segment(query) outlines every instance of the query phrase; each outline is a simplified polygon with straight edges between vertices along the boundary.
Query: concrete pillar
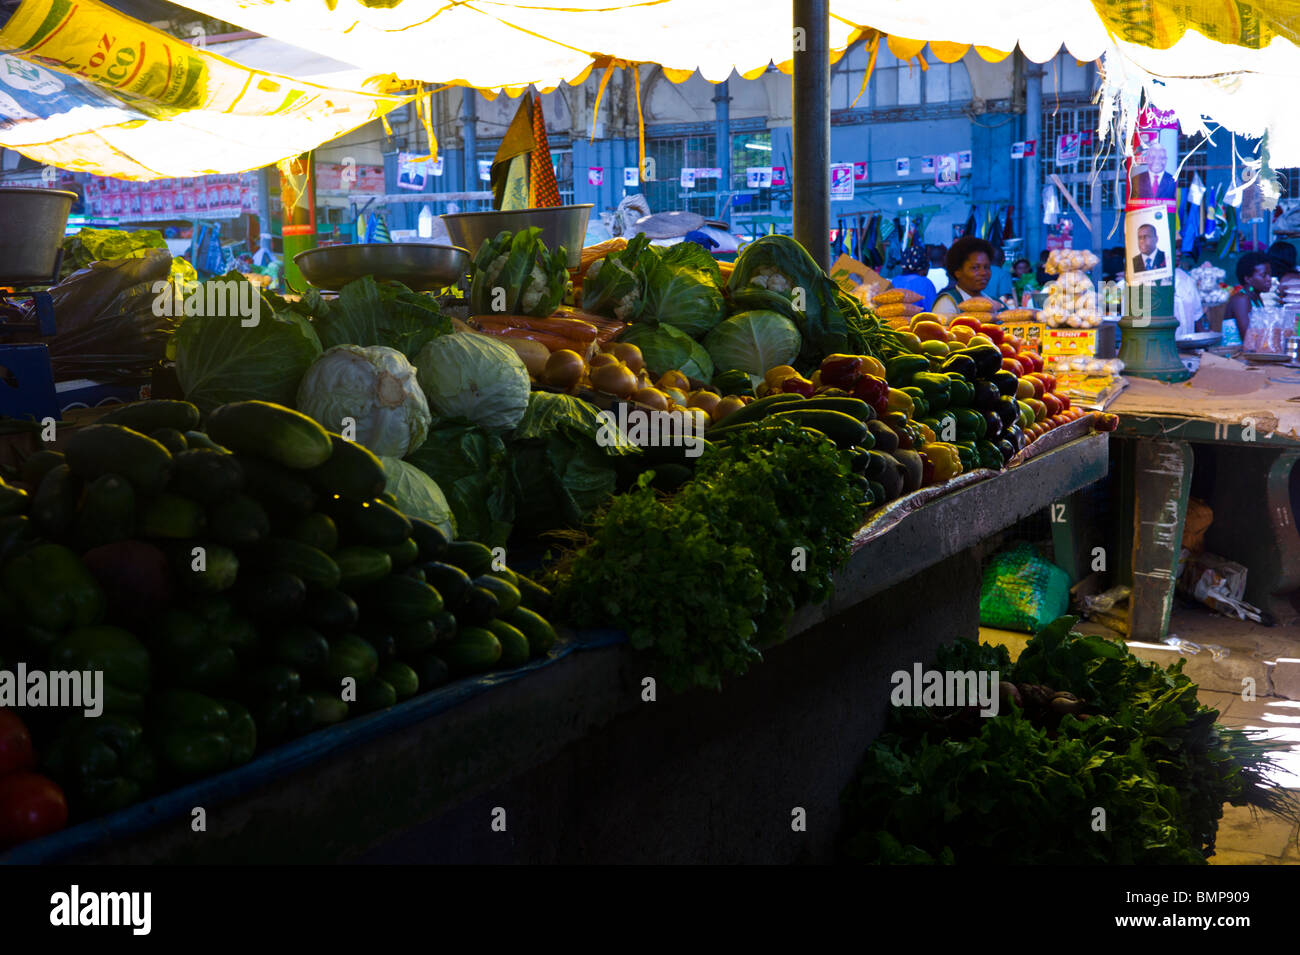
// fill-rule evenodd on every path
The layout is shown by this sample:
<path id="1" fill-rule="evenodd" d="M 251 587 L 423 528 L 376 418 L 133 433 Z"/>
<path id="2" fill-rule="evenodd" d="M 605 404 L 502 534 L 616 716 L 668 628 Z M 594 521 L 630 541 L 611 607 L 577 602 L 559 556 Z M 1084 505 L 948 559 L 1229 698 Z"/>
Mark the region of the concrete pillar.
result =
<path id="1" fill-rule="evenodd" d="M 717 188 L 718 195 L 716 201 L 715 214 L 720 216 L 731 186 L 731 160 L 729 110 L 730 97 L 728 80 L 716 86 L 714 95 L 716 129 L 715 136 L 715 161 L 721 172 Z"/>
<path id="2" fill-rule="evenodd" d="M 1041 97 L 1042 81 L 1045 71 L 1042 66 L 1026 60 L 1024 65 L 1026 84 L 1025 107 L 1025 141 L 1036 141 L 1035 155 L 1024 160 L 1024 196 L 1026 257 L 1037 267 L 1039 253 L 1045 246 L 1043 236 L 1041 186 L 1039 180 L 1039 163 L 1046 150 L 1046 145 L 1041 140 L 1042 129 L 1041 124 L 1042 110 Z M 1015 56 L 1023 58 L 1023 53 L 1017 50 Z"/>
<path id="3" fill-rule="evenodd" d="M 830 124 L 829 87 L 829 0 L 793 0 L 795 43 L 792 84 L 794 140 L 793 219 L 794 238 L 803 244 L 814 260 L 824 269 L 829 267 L 830 197 L 829 192 Z"/>

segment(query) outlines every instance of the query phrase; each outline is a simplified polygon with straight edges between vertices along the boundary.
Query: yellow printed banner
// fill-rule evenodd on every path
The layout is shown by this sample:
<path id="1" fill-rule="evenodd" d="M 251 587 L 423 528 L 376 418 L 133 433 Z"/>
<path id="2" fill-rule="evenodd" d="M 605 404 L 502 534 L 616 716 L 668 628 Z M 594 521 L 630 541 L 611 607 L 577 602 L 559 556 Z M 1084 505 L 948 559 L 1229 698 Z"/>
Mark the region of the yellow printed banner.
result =
<path id="1" fill-rule="evenodd" d="M 410 97 L 338 89 L 250 68 L 177 39 L 94 0 L 26 0 L 0 30 L 0 143 L 40 162 L 84 172 L 140 180 L 238 172 L 270 165 L 328 142 L 408 101 Z"/>
<path id="2" fill-rule="evenodd" d="M 1254 49 L 1263 49 L 1277 36 L 1295 43 L 1300 42 L 1300 0 L 1092 0 L 1095 10 L 1109 29 L 1121 40 L 1156 49 L 1170 49 L 1190 30 L 1194 30 L 1217 42 Z"/>

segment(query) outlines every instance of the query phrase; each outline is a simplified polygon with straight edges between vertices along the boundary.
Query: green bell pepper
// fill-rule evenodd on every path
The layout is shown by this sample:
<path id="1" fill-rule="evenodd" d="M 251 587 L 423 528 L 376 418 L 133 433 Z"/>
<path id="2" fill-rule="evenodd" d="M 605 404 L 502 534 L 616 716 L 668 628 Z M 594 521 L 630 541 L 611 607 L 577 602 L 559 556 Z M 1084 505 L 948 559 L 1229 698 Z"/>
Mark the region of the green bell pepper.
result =
<path id="1" fill-rule="evenodd" d="M 189 690 L 165 690 L 153 699 L 153 727 L 163 763 L 177 775 L 192 778 L 219 772 L 251 760 L 256 744 L 256 726 L 247 709 L 237 702 L 217 699 Z"/>
<path id="2" fill-rule="evenodd" d="M 912 385 L 921 389 L 932 412 L 941 410 L 949 406 L 951 398 L 951 382 L 946 374 L 926 372 L 914 374 L 912 381 Z"/>
<path id="3" fill-rule="evenodd" d="M 0 584 L 19 608 L 20 615 L 28 622 L 44 630 L 61 632 L 72 628 L 89 626 L 102 620 L 105 609 L 105 601 L 102 589 L 74 551 L 57 544 L 41 543 L 10 559 L 0 573 Z"/>
<path id="4" fill-rule="evenodd" d="M 929 371 L 930 365 L 928 357 L 921 354 L 900 354 L 889 360 L 886 364 L 886 380 L 891 387 L 900 388 L 910 385 L 914 376 L 918 373 Z"/>
<path id="5" fill-rule="evenodd" d="M 995 470 L 1002 470 L 1005 463 L 1002 453 L 991 441 L 981 440 L 976 443 L 979 456 L 979 466 Z"/>
<path id="6" fill-rule="evenodd" d="M 950 384 L 950 399 L 949 406 L 953 408 L 962 407 L 969 407 L 974 398 L 974 386 L 963 376 L 955 371 L 946 374 Z"/>
<path id="7" fill-rule="evenodd" d="M 142 725 L 134 717 L 106 714 L 96 718 L 73 717 L 61 725 L 45 757 L 44 766 L 65 791 L 77 817 L 92 817 L 115 811 L 137 802 L 147 794 L 155 778 L 156 764 L 153 754 L 145 743 Z"/>
<path id="8" fill-rule="evenodd" d="M 211 692 L 227 687 L 233 682 L 238 670 L 237 656 L 229 638 L 233 628 L 223 621 L 211 622 L 195 610 L 172 607 L 163 613 L 154 628 L 151 645 L 162 673 L 164 682 L 169 686 Z"/>
<path id="9" fill-rule="evenodd" d="M 920 387 L 908 386 L 897 389 L 912 398 L 914 409 L 910 416 L 914 421 L 928 416 L 930 411 L 929 401 L 925 393 Z"/>
<path id="10" fill-rule="evenodd" d="M 143 711 L 151 680 L 151 657 L 145 646 L 131 633 L 116 627 L 103 625 L 80 628 L 59 638 L 51 648 L 49 656 L 50 667 L 55 670 L 102 671 L 104 676 L 103 708 L 106 712 L 123 713 L 139 713 Z"/>
<path id="11" fill-rule="evenodd" d="M 1025 428 L 1032 427 L 1036 420 L 1036 416 L 1033 408 L 1026 402 L 1022 400 L 1017 400 L 1018 418 L 1018 422 L 1021 428 Z"/>
<path id="12" fill-rule="evenodd" d="M 273 745 L 309 732 L 315 724 L 314 705 L 310 696 L 302 692 L 300 673 L 295 669 L 282 664 L 266 664 L 251 672 L 244 680 L 244 695 L 258 728 L 259 737 L 265 745 Z"/>
<path id="13" fill-rule="evenodd" d="M 957 449 L 963 472 L 971 470 L 978 466 L 979 456 L 978 450 L 974 441 L 959 441 L 952 442 Z"/>
<path id="14" fill-rule="evenodd" d="M 958 437 L 962 440 L 978 440 L 983 438 L 987 432 L 988 422 L 980 412 L 969 408 L 959 408 L 952 411 L 956 419 Z"/>

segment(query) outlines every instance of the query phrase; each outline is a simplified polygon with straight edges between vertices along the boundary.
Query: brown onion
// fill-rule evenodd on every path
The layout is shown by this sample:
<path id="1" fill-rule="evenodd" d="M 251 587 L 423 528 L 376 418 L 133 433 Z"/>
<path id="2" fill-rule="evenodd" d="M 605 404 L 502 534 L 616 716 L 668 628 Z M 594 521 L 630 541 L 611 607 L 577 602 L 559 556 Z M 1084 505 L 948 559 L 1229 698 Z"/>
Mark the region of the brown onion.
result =
<path id="1" fill-rule="evenodd" d="M 632 343 L 622 342 L 613 345 L 611 351 L 614 355 L 634 372 L 639 374 L 644 368 L 644 360 L 640 348 Z"/>
<path id="2" fill-rule="evenodd" d="M 578 384 L 586 370 L 586 366 L 581 355 L 571 350 L 564 349 L 551 353 L 543 370 L 542 379 L 544 384 L 568 391 Z"/>
<path id="3" fill-rule="evenodd" d="M 602 365 L 591 370 L 590 377 L 593 388 L 599 391 L 621 398 L 628 398 L 636 389 L 636 378 L 632 371 L 621 363 Z"/>

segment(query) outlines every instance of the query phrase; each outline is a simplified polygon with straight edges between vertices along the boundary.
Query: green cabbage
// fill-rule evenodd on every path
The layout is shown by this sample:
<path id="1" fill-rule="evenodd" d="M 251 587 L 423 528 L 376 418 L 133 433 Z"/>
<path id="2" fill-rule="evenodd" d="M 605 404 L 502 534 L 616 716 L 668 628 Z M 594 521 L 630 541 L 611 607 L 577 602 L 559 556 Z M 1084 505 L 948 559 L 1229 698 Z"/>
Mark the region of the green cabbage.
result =
<path id="1" fill-rule="evenodd" d="M 408 456 L 407 461 L 432 478 L 445 493 L 453 513 L 458 534 L 461 539 L 473 540 L 491 546 L 505 546 L 511 531 L 515 514 L 515 503 L 507 470 L 508 464 L 506 447 L 501 435 L 474 426 L 448 425 L 431 430 L 424 444 Z"/>
<path id="2" fill-rule="evenodd" d="M 264 307 L 256 325 L 244 326 L 238 316 L 227 317 L 196 315 L 184 318 L 174 336 L 177 378 L 186 398 L 205 413 L 225 403 L 244 400 L 262 400 L 292 407 L 302 377 L 322 352 L 322 345 L 314 329 L 304 317 L 292 311 L 273 311 Z M 273 304 L 264 298 L 263 305 Z"/>
<path id="3" fill-rule="evenodd" d="M 386 491 L 396 496 L 398 509 L 409 517 L 420 518 L 431 522 L 437 526 L 449 540 L 456 539 L 457 535 L 454 515 L 445 495 L 434 479 L 417 467 L 396 457 L 380 456 L 386 475 Z"/>
<path id="4" fill-rule="evenodd" d="M 402 456 L 423 443 L 430 423 L 430 412 L 414 368 L 398 350 L 382 346 L 339 345 L 329 349 L 314 363 L 303 377 L 297 394 L 297 408 L 331 431 L 343 434 L 379 455 Z M 345 418 L 354 419 L 355 431 L 351 435 L 345 431 Z"/>
<path id="5" fill-rule="evenodd" d="M 734 308 L 741 312 L 759 307 L 777 310 L 795 322 L 802 339 L 798 358 L 803 369 L 815 368 L 826 355 L 845 352 L 849 341 L 849 321 L 841 304 L 840 290 L 798 242 L 788 236 L 768 235 L 746 245 L 739 254 L 728 285 Z M 772 292 L 759 303 L 746 295 Z"/>
<path id="6" fill-rule="evenodd" d="M 634 324 L 620 333 L 618 340 L 636 345 L 641 351 L 646 367 L 656 379 L 668 370 L 680 370 L 689 377 L 707 381 L 713 376 L 714 363 L 706 349 L 685 333 L 670 325 Z"/>
<path id="7" fill-rule="evenodd" d="M 515 427 L 527 408 L 530 390 L 530 378 L 524 362 L 513 349 L 486 336 L 468 333 L 444 335 L 426 344 L 415 360 L 419 383 L 433 412 L 441 418 L 461 419 L 488 429 L 505 430 Z"/>
<path id="8" fill-rule="evenodd" d="M 705 345 L 716 368 L 726 371 L 739 370 L 751 375 L 763 376 L 772 367 L 791 364 L 799 354 L 801 343 L 800 334 L 794 322 L 775 311 L 757 310 L 738 314 L 722 322 L 705 338 Z"/>
<path id="9" fill-rule="evenodd" d="M 413 359 L 426 342 L 451 331 L 451 321 L 442 314 L 437 301 L 433 296 L 413 291 L 398 283 L 379 285 L 370 275 L 344 285 L 336 299 L 324 299 L 317 293 L 308 297 L 314 325 L 325 349 L 337 345 L 384 346 L 398 350 L 409 359 Z"/>
<path id="10" fill-rule="evenodd" d="M 684 242 L 664 251 L 653 259 L 646 268 L 644 302 L 636 321 L 641 322 L 655 322 L 673 326 L 694 338 L 701 338 L 722 320 L 724 313 L 724 300 L 720 287 L 718 267 L 701 247 L 692 242 Z M 702 255 L 707 263 L 700 261 Z"/>

